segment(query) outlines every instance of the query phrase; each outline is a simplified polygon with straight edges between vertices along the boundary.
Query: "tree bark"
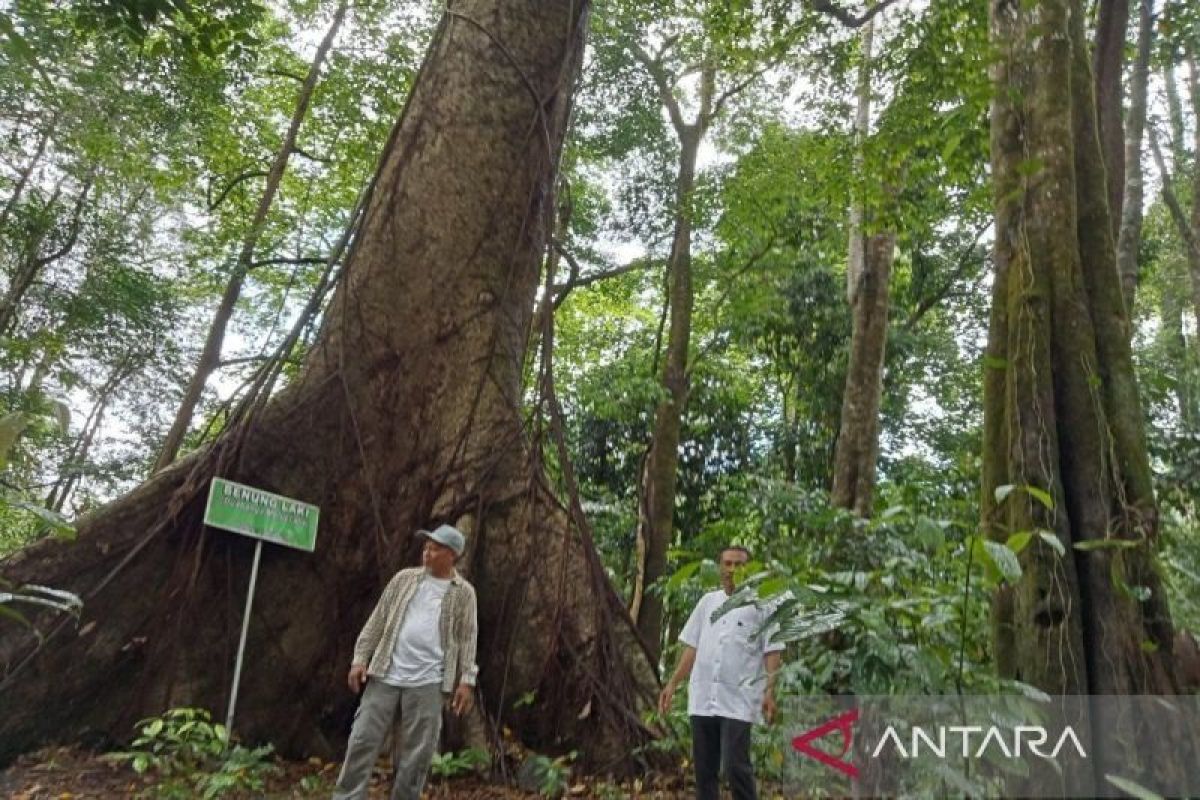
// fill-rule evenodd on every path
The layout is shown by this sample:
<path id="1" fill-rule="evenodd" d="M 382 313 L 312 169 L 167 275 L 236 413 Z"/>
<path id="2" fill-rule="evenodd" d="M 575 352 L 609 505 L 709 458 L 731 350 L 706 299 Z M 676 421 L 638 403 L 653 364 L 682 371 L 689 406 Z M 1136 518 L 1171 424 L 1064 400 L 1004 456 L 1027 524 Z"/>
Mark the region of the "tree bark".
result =
<path id="1" fill-rule="evenodd" d="M 652 438 L 644 472 L 637 533 L 640 568 L 637 575 L 631 612 L 655 662 L 660 654 L 664 604 L 660 595 L 645 591 L 665 573 L 667 551 L 674 532 L 675 491 L 682 416 L 689 390 L 688 371 L 692 309 L 694 300 L 691 263 L 691 206 L 697 156 L 704 129 L 699 122 L 678 130 L 681 148 L 676 187 L 676 210 L 674 234 L 668 261 L 669 321 L 666 354 L 661 376 L 663 395 L 656 408 Z"/>
<path id="2" fill-rule="evenodd" d="M 636 566 L 630 612 L 656 666 L 661 652 L 663 627 L 663 604 L 660 596 L 647 590 L 666 572 L 666 553 L 674 534 L 674 513 L 680 432 L 688 395 L 691 321 L 694 298 L 691 264 L 692 204 L 697 157 L 701 143 L 720 105 L 715 103 L 716 71 L 711 63 L 700 64 L 699 108 L 692 123 L 686 122 L 672 83 L 660 61 L 652 58 L 636 43 L 631 52 L 652 77 L 680 144 L 680 154 L 675 187 L 674 231 L 667 266 L 666 314 L 670 315 L 667 348 L 660 378 L 663 394 L 656 407 L 651 439 L 641 477 L 636 545 Z"/>
<path id="3" fill-rule="evenodd" d="M 605 768 L 636 766 L 627 753 L 648 739 L 637 714 L 653 702 L 657 682 L 629 620 L 590 547 L 550 491 L 524 438 L 521 372 L 552 201 L 553 178 L 584 42 L 586 5 L 570 0 L 470 0 L 448 9 L 383 159 L 340 285 L 300 375 L 254 415 L 234 422 L 214 445 L 188 456 L 82 523 L 77 543 L 39 543 L 3 565 L 3 578 L 70 588 L 86 600 L 81 627 L 62 627 L 41 646 L 25 633 L 7 630 L 1 640 L 0 759 L 48 741 L 122 737 L 138 717 L 180 704 L 222 708 L 228 692 L 252 543 L 199 525 L 208 480 L 215 473 L 321 506 L 321 527 L 313 555 L 268 546 L 263 555 L 238 708 L 239 734 L 249 740 L 272 740 L 285 755 L 337 756 L 355 703 L 343 683 L 355 636 L 393 571 L 416 560 L 415 528 L 456 520 L 470 532 L 468 553 L 460 566 L 479 591 L 481 705 L 497 732 L 507 725 L 536 748 L 581 748 L 583 761 Z"/>
<path id="4" fill-rule="evenodd" d="M 831 497 L 833 504 L 851 510 L 858 516 L 869 517 L 872 511 L 878 453 L 883 372 L 888 328 L 889 286 L 896 241 L 895 233 L 882 233 L 866 237 L 864 266 L 852 310 L 852 333 L 848 368 L 843 398 L 839 433 L 834 458 L 833 480 Z"/>
<path id="5" fill-rule="evenodd" d="M 1124 131 L 1122 121 L 1122 77 L 1130 0 L 1100 0 L 1093 55 L 1094 93 L 1096 104 L 1096 116 L 1106 172 L 1106 188 L 1112 223 L 1112 237 L 1116 240 L 1122 214 L 1126 164 Z"/>
<path id="6" fill-rule="evenodd" d="M 835 448 L 831 497 L 833 504 L 851 510 L 859 516 L 870 517 L 872 510 L 879 442 L 879 414 L 882 397 L 882 383 L 888 327 L 890 277 L 896 242 L 895 233 L 885 231 L 865 235 L 863 229 L 867 216 L 860 201 L 851 208 L 847 296 L 851 308 L 852 330 L 849 359 L 843 397 L 839 431 Z M 863 27 L 858 88 L 858 107 L 855 126 L 860 149 L 869 133 L 873 21 Z M 862 160 L 859 155 L 856 165 L 861 172 Z"/>
<path id="7" fill-rule="evenodd" d="M 175 460 L 183 443 L 209 378 L 219 365 L 225 334 L 253 261 L 254 254 L 291 155 L 294 151 L 299 129 L 305 117 L 324 62 L 342 24 L 347 10 L 347 0 L 343 0 L 336 9 L 333 19 L 315 54 L 301 88 L 283 141 L 266 176 L 266 184 L 211 323 L 195 369 L 189 379 L 178 409 L 152 469 L 157 472 Z"/>
<path id="8" fill-rule="evenodd" d="M 1081 0 L 1047 0 L 1035 9 L 1010 0 L 992 0 L 992 35 L 1002 57 L 994 68 L 997 87 L 992 116 L 993 168 L 996 184 L 996 291 L 989 335 L 982 514 L 985 532 L 998 540 L 1020 531 L 1052 531 L 1064 547 L 1063 555 L 1038 536 L 1021 552 L 1022 578 L 995 595 L 996 658 L 1004 677 L 1017 678 L 1053 694 L 1168 694 L 1174 692 L 1171 664 L 1172 625 L 1154 562 L 1157 517 L 1109 219 Z M 1046 506 L 1020 487 L 1038 487 L 1054 499 Z M 1001 484 L 1019 487 L 997 503 L 993 492 Z M 1129 723 L 1103 719 L 1091 721 L 1098 727 Z"/>
<path id="9" fill-rule="evenodd" d="M 1121 205 L 1114 206 L 1113 213 L 1120 221 L 1117 242 L 1117 267 L 1121 277 L 1124 302 L 1130 320 L 1134 320 L 1134 306 L 1138 276 L 1138 251 L 1141 240 L 1143 193 L 1142 149 L 1146 117 L 1148 76 L 1154 35 L 1154 0 L 1139 0 L 1138 48 L 1130 83 L 1128 116 L 1126 121 L 1124 151 L 1125 181 Z"/>

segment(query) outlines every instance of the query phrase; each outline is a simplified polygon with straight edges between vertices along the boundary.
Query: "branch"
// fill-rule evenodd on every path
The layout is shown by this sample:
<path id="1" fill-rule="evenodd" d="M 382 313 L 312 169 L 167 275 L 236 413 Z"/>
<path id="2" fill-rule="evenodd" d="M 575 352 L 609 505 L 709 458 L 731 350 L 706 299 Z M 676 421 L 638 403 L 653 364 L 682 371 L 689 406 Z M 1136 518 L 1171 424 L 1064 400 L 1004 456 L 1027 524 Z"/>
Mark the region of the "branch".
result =
<path id="1" fill-rule="evenodd" d="M 288 78 L 300 83 L 305 82 L 305 77 L 289 71 L 279 68 L 271 68 L 264 71 L 265 75 Z"/>
<path id="2" fill-rule="evenodd" d="M 270 173 L 260 170 L 254 170 L 245 172 L 233 179 L 220 194 L 215 201 L 210 201 L 208 205 L 208 211 L 214 211 L 223 202 L 234 188 L 241 183 L 252 178 L 259 177 L 265 177 Z"/>
<path id="3" fill-rule="evenodd" d="M 293 147 L 292 152 L 296 155 L 300 156 L 311 161 L 328 164 L 334 163 L 333 158 L 318 156 L 310 153 L 298 147 Z"/>
<path id="4" fill-rule="evenodd" d="M 1184 211 L 1172 187 L 1173 177 L 1166 167 L 1164 158 L 1160 146 L 1156 129 L 1151 125 L 1150 132 L 1151 147 L 1155 161 L 1160 173 L 1162 197 L 1168 208 L 1180 235 L 1188 249 L 1190 254 L 1190 258 L 1200 261 L 1200 245 Z"/>
<path id="5" fill-rule="evenodd" d="M 279 257 L 260 260 L 252 262 L 248 265 L 248 271 L 264 266 L 287 264 L 295 265 L 308 264 L 326 264 L 329 260 L 327 256 L 322 257 L 316 256 L 310 257 Z"/>
<path id="6" fill-rule="evenodd" d="M 949 296 L 954 285 L 963 275 L 971 263 L 970 259 L 983 235 L 992 225 L 990 218 L 978 228 L 972 241 L 959 256 L 955 268 L 949 277 L 939 289 L 921 301 L 903 325 L 905 331 L 911 331 L 924 315 L 939 303 Z"/>
<path id="7" fill-rule="evenodd" d="M 813 10 L 833 16 L 849 28 L 858 28 L 865 24 L 895 2 L 895 0 L 883 0 L 867 10 L 861 15 L 857 16 L 835 4 L 832 0 L 813 0 L 812 6 Z"/>
<path id="8" fill-rule="evenodd" d="M 94 171 L 85 181 L 74 205 L 67 238 L 58 250 L 47 256 L 36 259 L 36 264 L 40 267 L 51 263 L 63 257 L 71 252 L 77 242 L 82 220 L 81 218 L 83 207 L 86 203 L 89 192 L 93 184 Z"/>
<path id="9" fill-rule="evenodd" d="M 750 256 L 744 264 L 728 279 L 722 292 L 714 304 L 714 309 L 719 309 L 725 303 L 738 280 L 753 267 L 772 250 L 780 235 L 778 231 L 773 231 L 762 247 Z M 718 337 L 714 337 L 707 345 L 698 351 L 695 358 L 687 365 L 686 374 L 690 380 L 694 366 L 712 349 Z"/>
<path id="10" fill-rule="evenodd" d="M 678 102 L 673 93 L 673 84 L 660 59 L 652 58 L 639 43 L 631 41 L 628 46 L 631 53 L 645 68 L 653 80 L 659 92 L 660 100 L 668 112 L 671 122 L 677 133 L 681 135 L 687 126 L 683 118 Z"/>
<path id="11" fill-rule="evenodd" d="M 581 266 L 570 252 L 556 239 L 551 242 L 555 249 L 568 263 L 571 269 L 570 276 L 564 284 L 556 284 L 551 287 L 554 296 L 553 307 L 556 311 L 565 300 L 569 293 L 577 288 L 588 286 L 598 282 L 634 271 L 648 268 L 651 263 L 651 259 L 639 259 L 622 266 L 583 275 Z"/>

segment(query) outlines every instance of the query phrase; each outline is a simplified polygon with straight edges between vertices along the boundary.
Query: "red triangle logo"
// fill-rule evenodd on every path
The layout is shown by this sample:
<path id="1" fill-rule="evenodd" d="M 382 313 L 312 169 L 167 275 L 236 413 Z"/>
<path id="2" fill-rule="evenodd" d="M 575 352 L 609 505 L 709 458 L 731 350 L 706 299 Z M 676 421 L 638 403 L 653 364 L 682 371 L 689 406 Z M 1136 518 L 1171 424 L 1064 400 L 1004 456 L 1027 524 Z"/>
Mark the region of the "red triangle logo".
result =
<path id="1" fill-rule="evenodd" d="M 791 744 L 796 751 L 813 758 L 853 779 L 858 777 L 859 771 L 854 765 L 843 758 L 851 749 L 853 733 L 852 728 L 859 718 L 859 710 L 854 708 L 794 738 Z M 842 750 L 836 757 L 814 747 L 811 743 L 835 731 L 842 733 Z"/>

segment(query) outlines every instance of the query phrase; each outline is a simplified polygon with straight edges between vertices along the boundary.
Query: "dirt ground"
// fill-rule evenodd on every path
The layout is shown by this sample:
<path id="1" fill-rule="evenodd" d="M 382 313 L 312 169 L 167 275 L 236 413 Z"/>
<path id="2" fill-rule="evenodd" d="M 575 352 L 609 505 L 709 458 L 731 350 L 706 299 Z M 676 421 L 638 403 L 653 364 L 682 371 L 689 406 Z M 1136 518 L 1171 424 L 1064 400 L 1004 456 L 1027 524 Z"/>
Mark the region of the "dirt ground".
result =
<path id="1" fill-rule="evenodd" d="M 75 748 L 49 748 L 21 757 L 0 774 L 0 797 L 15 800 L 91 800 L 164 796 L 161 779 L 153 775 L 139 775 L 127 764 Z M 279 771 L 268 779 L 266 790 L 260 793 L 222 796 L 238 798 L 329 798 L 339 764 L 312 759 L 307 762 L 278 762 Z M 569 784 L 565 796 L 571 798 L 681 800 L 694 796 L 679 776 L 664 776 L 618 785 L 592 779 L 582 779 Z M 459 798 L 466 800 L 533 798 L 536 794 L 474 778 L 457 778 L 450 780 L 431 779 L 424 795 L 426 799 Z M 370 800 L 386 800 L 391 777 L 384 769 L 376 769 L 369 794 Z M 167 796 L 186 797 L 196 793 L 185 791 Z"/>

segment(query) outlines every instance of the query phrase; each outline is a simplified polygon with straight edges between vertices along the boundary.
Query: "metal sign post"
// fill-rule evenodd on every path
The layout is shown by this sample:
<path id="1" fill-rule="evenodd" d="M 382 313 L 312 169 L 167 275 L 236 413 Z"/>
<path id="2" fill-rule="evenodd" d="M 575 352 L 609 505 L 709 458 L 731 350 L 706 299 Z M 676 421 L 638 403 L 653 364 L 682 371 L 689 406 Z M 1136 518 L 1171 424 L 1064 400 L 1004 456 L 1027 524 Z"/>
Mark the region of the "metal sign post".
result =
<path id="1" fill-rule="evenodd" d="M 249 623 L 256 585 L 263 543 L 263 539 L 257 539 L 255 548 L 239 643 L 237 651 L 233 680 L 225 725 L 227 733 L 231 738 L 234 717 Z"/>
<path id="2" fill-rule="evenodd" d="M 220 478 L 212 478 L 204 519 L 205 524 L 255 538 L 256 543 L 238 647 L 226 721 L 227 736 L 231 737 L 250 618 L 256 587 L 264 540 L 310 552 L 314 550 L 320 509 L 313 505 Z"/>

